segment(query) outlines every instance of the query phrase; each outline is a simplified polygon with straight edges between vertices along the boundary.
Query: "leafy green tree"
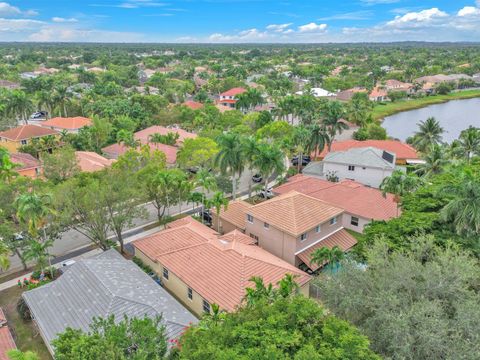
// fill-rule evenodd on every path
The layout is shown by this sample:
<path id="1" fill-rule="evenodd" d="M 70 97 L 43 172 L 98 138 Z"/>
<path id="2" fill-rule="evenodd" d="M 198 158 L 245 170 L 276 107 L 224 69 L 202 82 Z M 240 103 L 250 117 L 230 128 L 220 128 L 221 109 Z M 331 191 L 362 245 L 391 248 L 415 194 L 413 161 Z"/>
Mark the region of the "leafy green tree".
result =
<path id="1" fill-rule="evenodd" d="M 159 133 L 152 134 L 150 137 L 149 141 L 152 143 L 164 144 L 172 146 L 174 146 L 177 142 L 180 136 L 178 133 L 174 132 L 170 132 L 164 135 Z"/>
<path id="2" fill-rule="evenodd" d="M 274 174 L 280 175 L 284 172 L 285 168 L 284 159 L 285 161 L 285 156 L 281 150 L 275 145 L 260 143 L 257 148 L 257 152 L 253 159 L 253 166 L 259 171 L 263 178 L 264 184 L 264 191 L 268 191 L 268 184 L 270 177 Z"/>
<path id="3" fill-rule="evenodd" d="M 201 204 L 202 202 L 202 214 L 205 207 L 205 203 L 207 195 L 207 192 L 217 189 L 217 184 L 215 178 L 207 169 L 202 169 L 196 173 L 195 178 L 195 185 L 201 188 L 202 199 Z M 201 217 L 203 224 L 203 214 Z"/>
<path id="4" fill-rule="evenodd" d="M 346 116 L 349 121 L 360 126 L 364 126 L 367 122 L 369 118 L 371 111 L 373 107 L 373 103 L 369 99 L 367 92 L 355 92 L 347 106 L 347 112 Z"/>
<path id="5" fill-rule="evenodd" d="M 313 300 L 294 293 L 297 287 L 291 277 L 285 279 L 275 288 L 270 285 L 264 285 L 262 279 L 256 278 L 250 279 L 256 286 L 247 290 L 245 305 L 231 313 L 221 313 L 216 316 L 205 316 L 198 325 L 191 326 L 181 338 L 179 355 L 180 359 L 264 359 L 349 359 L 353 360 L 380 359 L 369 348 L 369 341 L 354 327 L 330 314 Z"/>
<path id="6" fill-rule="evenodd" d="M 332 247 L 334 248 L 322 247 L 315 250 L 312 254 L 311 258 L 311 262 L 319 266 L 323 266 L 326 264 L 328 264 L 332 273 L 333 273 L 334 264 L 338 271 L 339 263 L 344 257 L 344 252 L 337 246 Z"/>
<path id="7" fill-rule="evenodd" d="M 50 264 L 50 254 L 48 249 L 53 246 L 53 239 L 48 239 L 43 242 L 39 242 L 35 240 L 31 240 L 28 249 L 25 251 L 24 256 L 27 261 L 31 260 L 35 261 L 35 263 L 39 270 L 43 272 L 46 267 Z"/>
<path id="8" fill-rule="evenodd" d="M 4 241 L 0 240 L 0 270 L 4 270 L 3 271 L 7 270 L 10 266 L 10 260 L 11 252 L 10 250 Z"/>
<path id="9" fill-rule="evenodd" d="M 19 195 L 15 201 L 15 207 L 17 211 L 16 215 L 19 221 L 27 225 L 29 233 L 34 237 L 36 237 L 41 229 L 44 230 L 48 223 L 49 217 L 55 213 L 52 202 L 52 196 L 49 194 L 42 194 L 40 195 L 35 192 L 31 192 Z"/>
<path id="10" fill-rule="evenodd" d="M 407 194 L 417 189 L 420 184 L 420 180 L 415 176 L 406 173 L 401 170 L 396 170 L 388 177 L 384 178 L 380 186 L 380 188 L 385 196 L 387 193 L 391 193 L 395 195 L 395 200 L 398 204 L 402 197 Z"/>
<path id="11" fill-rule="evenodd" d="M 0 146 L 0 179 L 6 182 L 12 181 L 11 180 L 11 179 L 18 175 L 14 169 L 18 166 L 12 162 L 9 155 L 8 151 L 4 148 Z"/>
<path id="12" fill-rule="evenodd" d="M 443 171 L 445 167 L 449 162 L 444 147 L 438 144 L 433 144 L 429 150 L 423 157 L 425 163 L 417 165 L 416 168 L 415 173 L 427 177 L 429 177 L 434 174 L 437 174 Z"/>
<path id="13" fill-rule="evenodd" d="M 186 139 L 177 153 L 177 162 L 180 167 L 197 169 L 202 168 L 208 168 L 213 165 L 213 161 L 218 151 L 218 145 L 214 140 L 204 137 L 198 137 L 194 139 Z"/>
<path id="14" fill-rule="evenodd" d="M 71 177 L 74 176 L 80 172 L 75 153 L 75 151 L 72 147 L 66 146 L 64 148 L 58 149 L 51 154 L 46 154 L 42 157 L 43 163 L 43 172 L 45 177 L 50 180 L 55 184 L 62 182 Z"/>
<path id="15" fill-rule="evenodd" d="M 55 358 L 58 360 L 75 360 L 94 359 L 105 360 L 109 359 L 114 360 L 125 360 L 129 359 L 136 360 L 157 360 L 166 358 L 168 348 L 167 344 L 165 328 L 161 321 L 160 317 L 153 319 L 147 317 L 141 318 L 125 318 L 119 322 L 116 322 L 113 316 L 105 319 L 101 318 L 95 318 L 90 326 L 90 330 L 87 334 L 77 329 L 68 328 L 54 339 L 52 343 L 55 349 Z"/>
<path id="16" fill-rule="evenodd" d="M 419 125 L 419 129 L 414 135 L 413 140 L 413 144 L 416 148 L 422 152 L 427 152 L 431 147 L 433 145 L 440 143 L 442 139 L 442 134 L 444 133 L 444 129 L 440 125 L 438 121 L 434 117 L 430 117 L 424 121 L 420 121 Z"/>
<path id="17" fill-rule="evenodd" d="M 461 158 L 466 159 L 469 164 L 474 156 L 480 156 L 480 129 L 470 126 L 470 127 L 462 131 L 458 139 L 452 143 L 452 148 L 454 155 Z"/>
<path id="18" fill-rule="evenodd" d="M 237 186 L 237 174 L 239 178 L 245 169 L 245 158 L 243 153 L 242 140 L 239 135 L 232 133 L 227 133 L 220 136 L 217 140 L 219 151 L 216 156 L 214 163 L 220 170 L 222 174 L 230 174 L 232 178 L 232 184 L 233 192 L 232 190 L 233 199 L 236 200 Z"/>
<path id="19" fill-rule="evenodd" d="M 147 167 L 152 167 L 158 170 L 164 169 L 166 166 L 166 154 L 158 150 L 154 150 L 152 151 L 148 145 L 144 145 L 137 149 L 128 149 L 123 155 L 119 156 L 116 162 L 111 167 L 120 171 L 131 174 L 135 174 L 143 169 Z"/>
<path id="20" fill-rule="evenodd" d="M 7 352 L 7 355 L 10 360 L 40 360 L 39 356 L 35 353 L 31 351 L 22 352 L 21 350 L 16 349 L 12 349 Z"/>
<path id="21" fill-rule="evenodd" d="M 408 239 L 412 246 L 410 251 L 388 249 L 385 243 L 380 241 L 366 252 L 366 267 L 359 267 L 357 263 L 350 261 L 342 261 L 342 269 L 334 276 L 320 276 L 316 282 L 320 289 L 321 301 L 337 316 L 355 325 L 370 339 L 373 350 L 385 358 L 392 359 L 474 359 L 480 350 L 480 299 L 478 286 L 472 285 L 478 282 L 479 260 L 453 246 L 437 247 L 435 237 L 422 235 Z"/>

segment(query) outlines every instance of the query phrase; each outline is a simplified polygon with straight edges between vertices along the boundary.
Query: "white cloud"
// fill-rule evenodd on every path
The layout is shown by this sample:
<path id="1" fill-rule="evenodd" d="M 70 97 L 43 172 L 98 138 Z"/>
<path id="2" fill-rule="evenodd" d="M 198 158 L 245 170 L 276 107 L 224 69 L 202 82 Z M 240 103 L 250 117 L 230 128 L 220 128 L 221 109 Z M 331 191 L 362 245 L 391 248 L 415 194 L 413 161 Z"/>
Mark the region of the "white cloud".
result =
<path id="1" fill-rule="evenodd" d="M 12 19 L 0 18 L 0 34 L 3 33 L 7 35 L 7 41 L 8 39 L 8 32 L 22 32 L 31 31 L 37 29 L 45 23 L 41 21 L 28 19 Z"/>
<path id="2" fill-rule="evenodd" d="M 322 32 L 326 30 L 327 28 L 327 24 L 317 24 L 313 22 L 312 23 L 306 24 L 298 27 L 299 31 L 302 33 Z"/>
<path id="3" fill-rule="evenodd" d="M 3 17 L 20 16 L 18 15 L 33 16 L 38 15 L 37 11 L 32 10 L 28 10 L 24 11 L 20 10 L 18 7 L 10 5 L 9 3 L 4 2 L 0 2 L 0 16 Z"/>
<path id="4" fill-rule="evenodd" d="M 60 28 L 56 26 L 44 26 L 40 30 L 29 35 L 28 40 L 36 42 L 137 42 L 143 40 L 143 35 L 135 33 L 110 31 L 91 29 Z"/>
<path id="5" fill-rule="evenodd" d="M 285 24 L 272 24 L 267 26 L 266 29 L 271 31 L 278 32 L 282 32 L 287 31 L 285 30 L 293 24 L 291 23 L 287 23 Z"/>
<path id="6" fill-rule="evenodd" d="M 53 22 L 60 23 L 71 23 L 79 21 L 75 18 L 67 18 L 57 17 L 53 17 L 52 20 Z"/>
<path id="7" fill-rule="evenodd" d="M 447 13 L 436 8 L 432 8 L 416 12 L 410 12 L 405 14 L 401 16 L 396 16 L 395 19 L 386 23 L 387 26 L 398 27 L 409 27 L 413 26 L 422 25 L 438 20 L 442 18 L 448 17 Z"/>
<path id="8" fill-rule="evenodd" d="M 466 6 L 458 11 L 457 15 L 461 17 L 470 16 L 475 16 L 480 15 L 480 8 L 478 8 L 471 6 Z M 479 4 L 480 6 L 480 3 Z"/>

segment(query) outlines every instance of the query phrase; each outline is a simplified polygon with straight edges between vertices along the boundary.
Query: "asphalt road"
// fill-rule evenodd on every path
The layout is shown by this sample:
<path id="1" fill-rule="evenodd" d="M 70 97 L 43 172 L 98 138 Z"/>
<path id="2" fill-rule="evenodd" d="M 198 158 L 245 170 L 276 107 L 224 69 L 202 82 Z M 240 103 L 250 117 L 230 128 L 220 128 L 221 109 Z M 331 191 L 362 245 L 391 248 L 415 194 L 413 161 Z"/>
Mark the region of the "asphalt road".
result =
<path id="1" fill-rule="evenodd" d="M 62 234 L 61 238 L 55 241 L 53 246 L 50 251 L 51 255 L 58 260 L 58 258 L 68 258 L 71 253 L 78 252 L 92 244 L 88 238 L 75 230 L 69 230 Z M 145 219 L 136 219 L 134 220 L 132 229 L 147 225 L 156 221 L 157 219 L 155 207 L 150 203 L 144 205 L 147 211 L 148 215 Z M 240 193 L 248 191 L 249 180 L 253 174 L 249 171 L 245 171 L 240 178 L 237 191 Z M 188 209 L 192 209 L 192 204 L 183 204 L 180 206 L 175 206 L 168 209 L 167 214 L 174 215 L 179 213 Z M 11 264 L 8 272 L 15 272 L 23 269 L 21 262 L 17 256 L 13 256 L 11 259 Z M 129 229 L 125 232 L 128 233 Z"/>

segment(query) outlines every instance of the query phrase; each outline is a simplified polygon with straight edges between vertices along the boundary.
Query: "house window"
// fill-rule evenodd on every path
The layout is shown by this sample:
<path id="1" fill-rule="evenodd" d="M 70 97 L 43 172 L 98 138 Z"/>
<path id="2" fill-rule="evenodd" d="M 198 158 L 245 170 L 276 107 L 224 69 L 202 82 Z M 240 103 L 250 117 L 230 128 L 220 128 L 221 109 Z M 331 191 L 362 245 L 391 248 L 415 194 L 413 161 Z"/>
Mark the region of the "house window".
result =
<path id="1" fill-rule="evenodd" d="M 188 298 L 191 300 L 193 299 L 193 290 L 190 288 L 188 288 L 187 293 Z"/>
<path id="2" fill-rule="evenodd" d="M 265 222 L 264 223 L 264 228 L 268 230 L 269 228 L 269 224 Z"/>
<path id="3" fill-rule="evenodd" d="M 163 269 L 163 279 L 164 277 L 167 281 L 169 278 L 169 273 L 168 269 L 164 268 Z"/>
<path id="4" fill-rule="evenodd" d="M 203 301 L 203 311 L 206 313 L 210 313 L 210 305 L 208 301 L 204 300 Z"/>
<path id="5" fill-rule="evenodd" d="M 335 218 L 330 219 L 330 225 L 335 225 L 337 222 L 337 217 L 333 217 Z"/>
<path id="6" fill-rule="evenodd" d="M 319 224 L 317 227 L 316 225 L 315 232 L 317 233 L 321 232 L 321 227 Z"/>
<path id="7" fill-rule="evenodd" d="M 355 171 L 355 166 L 351 165 L 349 165 L 348 168 L 349 171 Z"/>
<path id="8" fill-rule="evenodd" d="M 302 235 L 301 233 L 301 237 L 300 240 L 303 241 L 307 239 L 307 233 L 303 233 Z"/>
<path id="9" fill-rule="evenodd" d="M 359 218 L 357 217 L 353 217 L 352 215 L 351 220 L 351 225 L 356 226 L 360 225 L 359 224 Z"/>
<path id="10" fill-rule="evenodd" d="M 255 240 L 258 245 L 259 238 L 258 237 L 258 235 L 257 237 L 254 233 L 253 235 L 251 232 L 249 236 Z"/>
<path id="11" fill-rule="evenodd" d="M 27 140 L 21 140 L 21 144 L 24 145 L 28 144 L 27 143 Z"/>
<path id="12" fill-rule="evenodd" d="M 247 214 L 247 220 L 248 222 L 253 224 L 253 216 L 249 214 Z"/>

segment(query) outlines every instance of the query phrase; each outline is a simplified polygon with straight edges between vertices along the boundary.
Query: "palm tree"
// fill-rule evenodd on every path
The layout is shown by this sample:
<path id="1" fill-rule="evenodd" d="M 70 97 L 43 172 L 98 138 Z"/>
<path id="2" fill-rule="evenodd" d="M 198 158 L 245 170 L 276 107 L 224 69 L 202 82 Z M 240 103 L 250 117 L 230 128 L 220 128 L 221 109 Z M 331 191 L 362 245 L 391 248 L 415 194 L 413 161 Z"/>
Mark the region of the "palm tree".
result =
<path id="1" fill-rule="evenodd" d="M 447 222 L 452 221 L 458 235 L 477 236 L 480 232 L 480 182 L 471 175 L 467 175 L 464 180 L 455 186 L 449 186 L 444 188 L 444 191 L 454 197 L 440 212 L 442 219 Z"/>
<path id="2" fill-rule="evenodd" d="M 328 144 L 328 150 L 331 151 L 331 147 L 336 135 L 349 128 L 347 124 L 343 121 L 341 121 L 345 115 L 345 110 L 342 104 L 338 101 L 328 101 L 324 107 L 324 118 L 323 123 L 326 127 L 327 132 L 329 136 L 327 146 Z"/>
<path id="3" fill-rule="evenodd" d="M 298 275 L 293 275 L 289 273 L 288 273 L 277 283 L 278 287 L 277 294 L 282 297 L 286 298 L 297 293 L 299 289 L 299 286 L 295 279 Z"/>
<path id="4" fill-rule="evenodd" d="M 254 168 L 254 158 L 256 154 L 258 151 L 258 143 L 255 137 L 251 136 L 244 138 L 243 139 L 243 149 L 242 151 L 249 170 L 250 170 L 251 173 Z M 252 177 L 249 177 L 248 195 L 249 199 L 251 197 L 252 189 Z"/>
<path id="5" fill-rule="evenodd" d="M 329 137 L 327 133 L 326 128 L 316 123 L 307 127 L 310 132 L 310 136 L 308 145 L 308 149 L 309 153 L 314 152 L 314 160 L 317 158 L 319 150 L 323 150 L 325 146 L 329 141 Z"/>
<path id="6" fill-rule="evenodd" d="M 53 106 L 54 100 L 52 96 L 52 92 L 46 90 L 42 90 L 38 92 L 36 96 L 37 100 L 37 105 L 39 109 L 40 110 L 44 109 L 49 113 L 47 114 L 51 114 Z"/>
<path id="7" fill-rule="evenodd" d="M 394 194 L 394 200 L 397 204 L 397 215 L 398 213 L 398 204 L 400 204 L 402 197 L 407 194 L 416 190 L 420 184 L 420 179 L 415 176 L 407 174 L 400 170 L 394 170 L 390 177 L 385 177 L 380 185 L 384 198 L 388 192 Z"/>
<path id="8" fill-rule="evenodd" d="M 424 152 L 431 148 L 432 145 L 440 143 L 442 139 L 442 134 L 444 133 L 444 129 L 440 125 L 438 121 L 433 117 L 428 117 L 426 121 L 421 121 L 417 124 L 419 129 L 414 135 L 413 140 L 413 144 L 419 151 Z"/>
<path id="9" fill-rule="evenodd" d="M 232 177 L 232 191 L 233 199 L 236 200 L 237 174 L 240 177 L 244 170 L 245 166 L 245 158 L 243 152 L 241 137 L 235 133 L 227 133 L 220 136 L 217 140 L 219 151 L 215 158 L 214 163 L 220 170 L 223 175 L 230 173 Z"/>
<path id="10" fill-rule="evenodd" d="M 417 165 L 416 168 L 415 173 L 423 176 L 428 177 L 432 175 L 441 173 L 446 165 L 450 162 L 449 161 L 446 156 L 446 153 L 444 147 L 438 144 L 433 144 L 429 151 L 424 155 L 423 159 L 426 163 Z"/>
<path id="11" fill-rule="evenodd" d="M 180 136 L 178 133 L 174 132 L 170 132 L 165 135 L 159 133 L 155 133 L 150 136 L 149 140 L 151 143 L 162 144 L 171 145 L 171 146 L 175 145 Z"/>
<path id="12" fill-rule="evenodd" d="M 226 211 L 228 207 L 229 202 L 222 192 L 216 192 L 213 196 L 211 200 L 211 204 L 215 209 L 216 214 L 218 223 L 217 224 L 217 231 L 220 231 L 220 225 L 219 216 L 223 206 L 224 211 Z"/>
<path id="13" fill-rule="evenodd" d="M 332 248 L 322 247 L 317 249 L 312 253 L 311 258 L 311 263 L 316 264 L 321 267 L 328 263 L 330 266 L 330 270 L 333 274 L 333 265 L 335 264 L 337 271 L 339 266 L 339 262 L 344 258 L 344 252 L 336 245 Z"/>
<path id="14" fill-rule="evenodd" d="M 206 194 L 209 191 L 213 190 L 217 188 L 217 184 L 215 179 L 211 173 L 207 170 L 205 169 L 201 169 L 201 170 L 197 172 L 195 180 L 196 186 L 200 187 L 203 191 L 202 192 L 202 207 L 201 212 L 202 210 L 201 218 L 203 224 L 203 214 L 205 206 Z"/>
<path id="15" fill-rule="evenodd" d="M 43 242 L 40 242 L 33 240 L 30 243 L 28 249 L 24 253 L 25 258 L 27 261 L 31 260 L 35 261 L 37 267 L 43 272 L 45 268 L 50 262 L 50 255 L 48 250 L 53 244 L 53 240 L 49 239 Z M 53 273 L 52 276 L 53 279 Z"/>
<path id="16" fill-rule="evenodd" d="M 253 162 L 253 166 L 258 169 L 264 180 L 264 191 L 267 192 L 268 188 L 268 182 L 270 177 L 275 173 L 279 175 L 282 174 L 285 168 L 284 160 L 285 156 L 281 150 L 275 144 L 271 144 L 262 143 L 258 145 L 258 150 L 254 158 Z"/>
<path id="17" fill-rule="evenodd" d="M 10 250 L 4 242 L 0 240 L 0 270 L 4 271 L 8 269 L 10 265 L 10 258 L 11 252 Z"/>
<path id="18" fill-rule="evenodd" d="M 16 215 L 20 222 L 28 225 L 29 233 L 34 237 L 38 235 L 38 230 L 45 227 L 49 216 L 55 213 L 52 206 L 52 199 L 50 194 L 37 195 L 33 190 L 33 192 L 20 195 L 15 201 L 15 207 L 17 211 Z"/>
<path id="19" fill-rule="evenodd" d="M 69 92 L 67 87 L 63 85 L 59 85 L 54 88 L 54 93 L 53 98 L 54 102 L 58 108 L 59 110 L 60 115 L 62 115 L 62 109 L 63 111 L 63 116 L 68 117 L 67 108 L 71 100 L 71 93 Z"/>
<path id="20" fill-rule="evenodd" d="M 480 129 L 470 126 L 470 127 L 462 131 L 457 141 L 456 139 L 452 145 L 453 151 L 457 156 L 462 157 L 466 159 L 469 164 L 474 155 L 480 156 Z"/>
<path id="21" fill-rule="evenodd" d="M 266 286 L 265 285 L 261 277 L 254 276 L 249 279 L 249 281 L 254 283 L 255 288 L 246 288 L 246 294 L 244 300 L 248 307 L 255 306 L 258 302 L 267 300 L 266 301 L 270 302 L 275 299 L 275 291 L 271 283 Z"/>
<path id="22" fill-rule="evenodd" d="M 123 129 L 122 129 L 117 132 L 116 139 L 117 143 L 119 144 L 123 143 L 124 145 L 129 147 L 136 148 L 138 145 L 138 141 L 134 138 L 134 134 L 130 131 Z"/>
<path id="23" fill-rule="evenodd" d="M 297 173 L 299 173 L 303 162 L 303 155 L 308 151 L 311 139 L 310 138 L 310 133 L 308 129 L 302 125 L 295 126 L 292 138 L 295 149 L 296 154 L 298 157 L 297 169 Z"/>
<path id="24" fill-rule="evenodd" d="M 17 117 L 17 119 L 22 118 L 27 125 L 28 116 L 33 111 L 34 107 L 33 103 L 31 99 L 24 91 L 20 90 L 13 90 L 9 95 L 7 100 L 8 100 L 6 107 L 6 111 L 10 114 Z"/>

